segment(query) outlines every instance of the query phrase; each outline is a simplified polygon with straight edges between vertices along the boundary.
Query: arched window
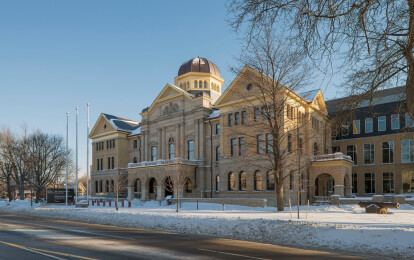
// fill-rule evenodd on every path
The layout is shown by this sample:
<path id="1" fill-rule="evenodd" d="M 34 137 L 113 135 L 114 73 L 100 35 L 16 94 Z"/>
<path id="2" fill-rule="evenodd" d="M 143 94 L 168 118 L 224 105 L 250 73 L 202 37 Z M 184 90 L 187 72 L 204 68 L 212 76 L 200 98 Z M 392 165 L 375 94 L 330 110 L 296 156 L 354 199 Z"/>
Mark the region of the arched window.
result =
<path id="1" fill-rule="evenodd" d="M 99 192 L 99 188 L 98 181 L 95 181 L 95 192 L 98 193 Z"/>
<path id="2" fill-rule="evenodd" d="M 275 177 L 273 173 L 272 172 L 268 172 L 267 175 L 267 189 L 268 191 L 272 191 L 275 190 L 275 180 L 274 176 Z"/>
<path id="3" fill-rule="evenodd" d="M 204 86 L 201 85 L 203 84 L 201 80 L 199 82 L 199 87 L 200 89 Z"/>
<path id="4" fill-rule="evenodd" d="M 137 157 L 134 157 L 133 162 L 133 163 L 137 163 Z"/>
<path id="5" fill-rule="evenodd" d="M 114 192 L 115 187 L 114 180 L 111 180 L 111 192 Z"/>
<path id="6" fill-rule="evenodd" d="M 228 190 L 230 191 L 234 191 L 235 189 L 235 177 L 234 173 L 230 172 L 232 173 L 229 173 L 228 178 Z"/>
<path id="7" fill-rule="evenodd" d="M 208 82 L 204 81 L 204 86 L 205 90 L 207 87 L 207 83 Z"/>
<path id="8" fill-rule="evenodd" d="M 169 159 L 174 159 L 175 157 L 175 151 L 174 142 L 174 138 L 170 138 L 169 141 Z"/>
<path id="9" fill-rule="evenodd" d="M 217 193 L 220 189 L 220 177 L 218 173 L 216 176 L 216 191 Z"/>
<path id="10" fill-rule="evenodd" d="M 318 146 L 317 142 L 314 142 L 314 154 L 315 156 L 318 155 L 319 151 L 318 150 Z"/>
<path id="11" fill-rule="evenodd" d="M 194 88 L 197 88 L 197 81 L 194 81 Z"/>
<path id="12" fill-rule="evenodd" d="M 216 155 L 215 160 L 218 161 L 219 161 L 220 157 L 220 146 L 217 146 L 216 149 Z"/>
<path id="13" fill-rule="evenodd" d="M 254 175 L 254 190 L 259 191 L 263 190 L 262 189 L 262 176 L 260 172 L 261 171 L 256 171 Z"/>
<path id="14" fill-rule="evenodd" d="M 246 174 L 245 172 L 241 172 L 239 175 L 239 190 L 242 191 L 246 191 Z"/>
<path id="15" fill-rule="evenodd" d="M 109 180 L 106 180 L 106 190 L 105 188 L 106 192 L 109 192 Z"/>
<path id="16" fill-rule="evenodd" d="M 186 178 L 185 187 L 186 194 L 187 193 L 191 193 L 192 191 L 192 184 L 190 178 Z"/>

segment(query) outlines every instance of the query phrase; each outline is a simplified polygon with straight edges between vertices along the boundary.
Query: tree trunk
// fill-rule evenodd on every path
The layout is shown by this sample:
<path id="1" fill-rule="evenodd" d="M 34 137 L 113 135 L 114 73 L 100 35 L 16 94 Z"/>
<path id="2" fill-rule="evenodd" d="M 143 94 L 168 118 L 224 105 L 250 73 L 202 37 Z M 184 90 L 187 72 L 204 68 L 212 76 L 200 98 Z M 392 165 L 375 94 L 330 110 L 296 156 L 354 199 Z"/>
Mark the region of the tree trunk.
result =
<path id="1" fill-rule="evenodd" d="M 177 201 L 176 205 L 177 203 L 176 208 L 176 212 L 180 211 L 179 210 L 179 198 L 178 193 L 179 193 L 177 189 L 176 193 L 177 197 Z"/>
<path id="2" fill-rule="evenodd" d="M 9 202 L 12 201 L 13 197 L 12 199 L 12 190 L 10 176 L 7 176 L 7 193 L 9 200 Z"/>
<path id="3" fill-rule="evenodd" d="M 276 187 L 277 205 L 277 210 L 280 211 L 284 211 L 284 207 L 283 192 L 283 181 L 281 181 L 276 183 Z"/>
<path id="4" fill-rule="evenodd" d="M 414 119 L 414 68 L 413 66 L 409 66 L 406 84 L 406 88 L 407 106 L 407 112 L 409 113 L 410 117 Z"/>
<path id="5" fill-rule="evenodd" d="M 19 196 L 20 200 L 24 200 L 24 185 L 21 185 L 19 188 Z"/>
<path id="6" fill-rule="evenodd" d="M 118 211 L 118 199 L 119 195 L 118 197 L 118 192 L 116 192 L 116 199 L 115 203 L 116 211 Z"/>

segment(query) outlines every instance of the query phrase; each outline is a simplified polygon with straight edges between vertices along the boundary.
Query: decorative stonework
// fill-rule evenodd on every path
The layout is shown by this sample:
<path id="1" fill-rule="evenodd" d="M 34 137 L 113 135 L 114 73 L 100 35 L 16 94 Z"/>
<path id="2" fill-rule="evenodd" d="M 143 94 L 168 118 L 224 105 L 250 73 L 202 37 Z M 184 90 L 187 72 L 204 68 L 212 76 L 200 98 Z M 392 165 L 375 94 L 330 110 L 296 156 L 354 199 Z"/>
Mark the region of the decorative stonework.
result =
<path id="1" fill-rule="evenodd" d="M 162 114 L 164 115 L 168 115 L 177 111 L 178 111 L 179 107 L 176 103 L 174 103 L 170 102 L 169 104 L 164 107 Z"/>

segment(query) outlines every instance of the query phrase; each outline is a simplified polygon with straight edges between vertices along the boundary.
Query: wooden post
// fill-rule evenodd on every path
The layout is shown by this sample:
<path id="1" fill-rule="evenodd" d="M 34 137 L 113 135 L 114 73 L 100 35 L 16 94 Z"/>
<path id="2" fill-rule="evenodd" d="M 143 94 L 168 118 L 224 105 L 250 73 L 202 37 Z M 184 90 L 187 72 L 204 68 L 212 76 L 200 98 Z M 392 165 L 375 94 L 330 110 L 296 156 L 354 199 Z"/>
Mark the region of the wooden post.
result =
<path id="1" fill-rule="evenodd" d="M 306 221 L 308 217 L 309 201 L 309 198 L 307 201 L 307 206 L 306 217 Z"/>
<path id="2" fill-rule="evenodd" d="M 291 201 L 289 197 L 289 204 L 291 219 L 293 218 L 292 212 L 291 203 Z"/>

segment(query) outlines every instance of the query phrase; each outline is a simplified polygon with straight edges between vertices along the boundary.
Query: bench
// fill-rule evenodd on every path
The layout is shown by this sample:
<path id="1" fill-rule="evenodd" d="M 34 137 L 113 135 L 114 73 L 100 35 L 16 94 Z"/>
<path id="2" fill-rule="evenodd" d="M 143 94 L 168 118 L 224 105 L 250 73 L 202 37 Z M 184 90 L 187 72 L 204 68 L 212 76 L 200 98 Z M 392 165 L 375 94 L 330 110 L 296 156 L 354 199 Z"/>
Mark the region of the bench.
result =
<path id="1" fill-rule="evenodd" d="M 366 212 L 367 213 L 386 214 L 388 213 L 388 208 L 399 208 L 399 203 L 383 202 L 359 202 L 359 204 L 358 204 L 361 208 L 365 208 Z"/>

